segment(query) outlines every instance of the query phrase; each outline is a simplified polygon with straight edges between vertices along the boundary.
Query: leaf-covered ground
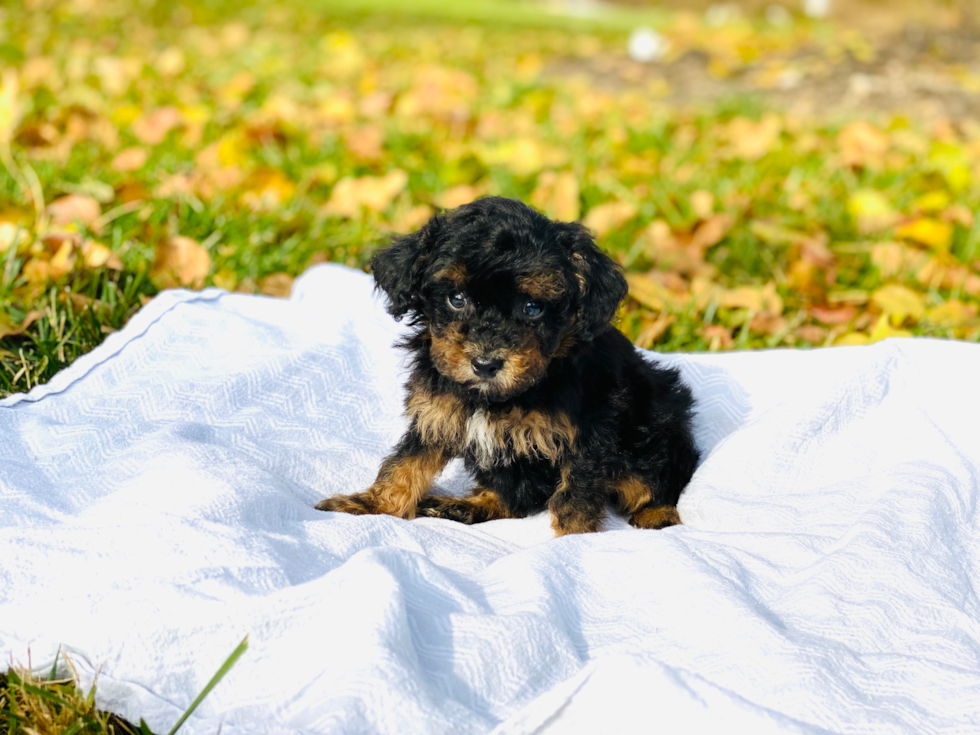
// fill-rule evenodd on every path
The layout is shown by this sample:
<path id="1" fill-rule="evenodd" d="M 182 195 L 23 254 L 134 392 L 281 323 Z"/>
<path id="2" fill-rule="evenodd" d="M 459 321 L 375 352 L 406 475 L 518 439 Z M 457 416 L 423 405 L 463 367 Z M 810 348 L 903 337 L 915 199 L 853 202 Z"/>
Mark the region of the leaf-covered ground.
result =
<path id="1" fill-rule="evenodd" d="M 312 263 L 333 260 L 361 268 L 391 233 L 414 229 L 435 211 L 488 193 L 519 197 L 555 217 L 584 220 L 627 271 L 631 289 L 619 326 L 641 345 L 669 351 L 863 343 L 909 333 L 980 341 L 980 224 L 973 215 L 980 200 L 980 127 L 973 119 L 980 82 L 980 58 L 972 35 L 926 28 L 882 37 L 781 15 L 770 21 L 661 12 L 607 22 L 554 19 L 526 4 L 482 0 L 471 5 L 482 23 L 439 16 L 447 4 L 308 0 L 181 3 L 119 0 L 30 1 L 0 10 L 0 395 L 30 389 L 100 342 L 162 288 L 209 286 L 284 297 L 296 276 Z M 627 21 L 642 17 L 656 23 L 667 51 L 655 64 L 634 63 L 626 56 Z"/>

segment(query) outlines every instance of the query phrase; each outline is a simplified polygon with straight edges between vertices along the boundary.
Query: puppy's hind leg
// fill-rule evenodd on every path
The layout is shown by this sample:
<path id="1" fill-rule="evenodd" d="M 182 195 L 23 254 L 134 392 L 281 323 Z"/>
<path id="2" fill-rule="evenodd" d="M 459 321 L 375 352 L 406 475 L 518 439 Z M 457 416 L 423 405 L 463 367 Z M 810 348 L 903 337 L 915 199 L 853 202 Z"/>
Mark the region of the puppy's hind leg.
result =
<path id="1" fill-rule="evenodd" d="M 508 505 L 495 491 L 475 487 L 469 496 L 461 498 L 447 496 L 429 495 L 420 499 L 417 509 L 417 516 L 444 518 L 466 524 L 480 523 L 492 520 L 515 517 Z"/>
<path id="2" fill-rule="evenodd" d="M 658 529 L 681 523 L 675 506 L 659 503 L 655 499 L 655 494 L 648 483 L 636 475 L 629 474 L 619 478 L 613 484 L 613 496 L 621 512 L 629 516 L 631 525 L 638 528 Z"/>

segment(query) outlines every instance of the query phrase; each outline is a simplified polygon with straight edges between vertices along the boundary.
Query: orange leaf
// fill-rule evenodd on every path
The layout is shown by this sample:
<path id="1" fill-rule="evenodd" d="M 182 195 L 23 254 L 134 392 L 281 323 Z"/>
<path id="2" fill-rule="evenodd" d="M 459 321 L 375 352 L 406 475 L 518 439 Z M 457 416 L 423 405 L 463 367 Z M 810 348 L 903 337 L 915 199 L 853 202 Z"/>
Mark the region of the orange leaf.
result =
<path id="1" fill-rule="evenodd" d="M 622 201 L 615 201 L 596 206 L 589 211 L 582 223 L 595 233 L 596 237 L 601 239 L 614 230 L 620 227 L 635 216 L 638 212 L 638 208 L 633 203 Z"/>
<path id="2" fill-rule="evenodd" d="M 97 200 L 91 196 L 80 194 L 70 194 L 53 201 L 46 209 L 53 225 L 61 226 L 79 223 L 86 227 L 93 228 L 101 215 L 101 208 Z"/>
<path id="3" fill-rule="evenodd" d="M 144 148 L 140 147 L 129 147 L 119 152 L 112 160 L 110 167 L 113 171 L 122 172 L 131 172 L 141 169 L 147 162 L 149 155 L 148 151 Z"/>
<path id="4" fill-rule="evenodd" d="M 264 277 L 260 283 L 260 289 L 263 294 L 275 297 L 284 298 L 288 298 L 292 291 L 294 281 L 293 277 L 284 272 L 280 272 Z"/>
<path id="5" fill-rule="evenodd" d="M 146 145 L 157 145 L 163 142 L 169 132 L 182 123 L 182 116 L 179 110 L 173 106 L 164 106 L 140 117 L 132 124 L 132 131 L 135 137 L 142 143 Z"/>

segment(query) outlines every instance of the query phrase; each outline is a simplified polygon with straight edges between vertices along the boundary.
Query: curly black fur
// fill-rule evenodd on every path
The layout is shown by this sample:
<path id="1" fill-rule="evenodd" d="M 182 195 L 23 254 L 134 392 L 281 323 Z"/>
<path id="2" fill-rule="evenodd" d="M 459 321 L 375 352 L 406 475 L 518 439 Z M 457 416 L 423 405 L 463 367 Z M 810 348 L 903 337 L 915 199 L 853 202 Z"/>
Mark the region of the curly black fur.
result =
<path id="1" fill-rule="evenodd" d="M 469 523 L 525 515 L 549 507 L 558 534 L 598 530 L 607 499 L 613 498 L 636 526 L 652 528 L 679 522 L 673 509 L 699 461 L 691 431 L 693 398 L 676 371 L 651 365 L 610 323 L 628 288 L 616 264 L 602 252 L 582 224 L 554 222 L 518 201 L 491 196 L 432 218 L 420 231 L 398 238 L 372 260 L 377 287 L 386 294 L 388 310 L 397 320 L 407 316 L 415 330 L 403 344 L 413 357 L 406 404 L 412 425 L 382 467 L 378 480 L 366 493 L 325 499 L 317 508 L 357 513 L 384 512 L 410 518 L 417 514 L 449 518 Z M 427 495 L 432 479 L 452 457 L 462 457 L 479 484 L 470 497 L 461 499 Z"/>

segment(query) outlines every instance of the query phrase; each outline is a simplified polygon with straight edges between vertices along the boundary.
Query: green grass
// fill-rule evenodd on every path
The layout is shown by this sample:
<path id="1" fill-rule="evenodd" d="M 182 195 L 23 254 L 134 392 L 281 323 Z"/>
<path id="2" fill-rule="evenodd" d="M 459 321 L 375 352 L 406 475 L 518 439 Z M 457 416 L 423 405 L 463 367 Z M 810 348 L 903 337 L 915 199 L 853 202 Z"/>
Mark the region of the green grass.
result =
<path id="1" fill-rule="evenodd" d="M 524 199 L 551 212 L 561 204 L 548 194 L 549 176 L 570 175 L 575 181 L 574 207 L 587 223 L 604 203 L 625 202 L 636 214 L 600 232 L 600 244 L 623 264 L 636 287 L 656 283 L 624 304 L 618 325 L 641 345 L 664 350 L 740 349 L 866 341 L 903 333 L 978 340 L 980 230 L 966 214 L 980 209 L 980 190 L 973 177 L 980 164 L 976 129 L 879 118 L 865 160 L 842 161 L 847 120 L 778 116 L 775 134 L 764 132 L 769 107 L 760 95 L 723 96 L 691 108 L 666 104 L 664 82 L 624 58 L 626 24 L 588 21 L 555 27 L 540 6 L 509 0 L 461 4 L 294 0 L 287 3 L 210 1 L 198 3 L 98 3 L 82 13 L 82 5 L 47 1 L 0 14 L 0 68 L 7 68 L 0 104 L 0 141 L 9 132 L 9 167 L 0 167 L 0 396 L 32 388 L 94 347 L 173 279 L 153 268 L 162 245 L 177 234 L 200 243 L 210 262 L 188 285 L 282 293 L 283 282 L 325 259 L 362 268 L 394 230 L 418 225 L 454 187 Z M 696 49 L 713 74 L 748 78 L 762 70 L 793 64 L 797 49 L 807 49 L 831 70 L 869 43 L 807 23 L 783 31 L 741 24 L 721 29 L 687 26 L 658 11 L 649 17 L 671 39 L 673 59 Z M 377 177 L 404 170 L 408 184 L 379 207 L 344 216 L 327 211 L 344 177 Z M 61 226 L 76 232 L 67 267 L 43 208 L 70 192 L 98 199 L 101 220 Z M 703 192 L 710 192 L 713 215 L 729 215 L 732 226 L 685 267 L 676 257 L 705 218 Z M 896 218 L 878 229 L 863 228 L 849 202 L 865 189 L 881 192 Z M 901 226 L 922 217 L 949 222 L 950 239 L 928 245 L 902 234 Z M 179 108 L 179 126 L 149 141 L 139 119 L 168 104 Z M 897 313 L 877 292 L 890 284 L 904 286 L 917 302 L 912 314 Z M 79 245 L 89 239 L 119 258 L 115 268 L 86 265 Z M 783 308 L 760 314 L 759 300 L 733 288 L 775 288 Z M 146 151 L 146 161 L 124 172 L 111 165 L 117 153 L 135 145 Z M 922 195 L 947 197 L 936 212 L 922 210 Z M 853 313 L 841 311 L 840 293 L 856 291 Z M 665 227 L 674 241 L 667 250 L 650 235 Z M 880 248 L 891 241 L 900 265 L 890 267 Z M 621 10 L 610 18 L 633 19 L 649 11 Z M 755 135 L 764 137 L 761 149 L 745 150 Z M 948 77 L 972 84 L 953 66 Z"/>

